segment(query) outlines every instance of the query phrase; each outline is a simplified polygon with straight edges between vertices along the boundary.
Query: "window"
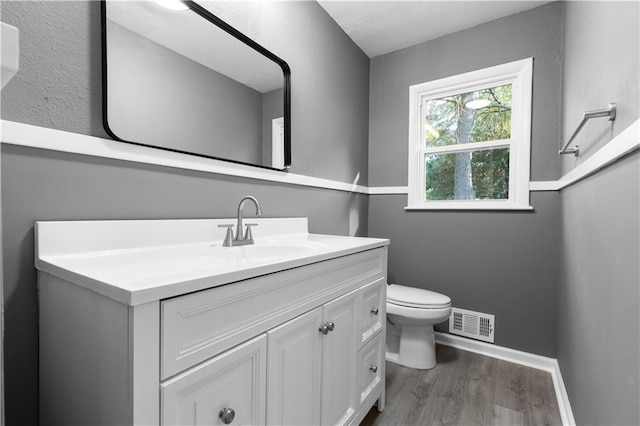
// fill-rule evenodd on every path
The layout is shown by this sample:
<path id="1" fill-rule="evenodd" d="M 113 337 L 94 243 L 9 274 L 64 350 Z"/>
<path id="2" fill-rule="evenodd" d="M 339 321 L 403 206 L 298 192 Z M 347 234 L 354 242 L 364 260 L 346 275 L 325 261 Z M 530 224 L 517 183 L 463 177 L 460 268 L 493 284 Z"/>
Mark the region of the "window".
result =
<path id="1" fill-rule="evenodd" d="M 532 69 L 533 59 L 522 60 L 438 80 L 410 86 L 409 173 L 408 209 L 529 209 L 530 140 Z"/>

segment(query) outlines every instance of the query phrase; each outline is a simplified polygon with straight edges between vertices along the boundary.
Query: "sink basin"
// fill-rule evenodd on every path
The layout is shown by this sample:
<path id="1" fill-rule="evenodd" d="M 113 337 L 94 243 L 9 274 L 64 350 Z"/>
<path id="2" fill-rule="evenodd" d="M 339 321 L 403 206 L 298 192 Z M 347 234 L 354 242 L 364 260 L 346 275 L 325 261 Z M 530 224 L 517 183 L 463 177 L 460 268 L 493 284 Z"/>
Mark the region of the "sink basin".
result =
<path id="1" fill-rule="evenodd" d="M 298 243 L 294 243 L 270 241 L 262 242 L 258 241 L 252 245 L 232 247 L 225 247 L 215 246 L 216 252 L 213 256 L 220 256 L 227 259 L 231 259 L 235 258 L 240 259 L 254 260 L 258 261 L 262 259 L 266 260 L 270 259 L 298 257 L 311 255 L 326 249 L 326 244 L 308 241 Z"/>

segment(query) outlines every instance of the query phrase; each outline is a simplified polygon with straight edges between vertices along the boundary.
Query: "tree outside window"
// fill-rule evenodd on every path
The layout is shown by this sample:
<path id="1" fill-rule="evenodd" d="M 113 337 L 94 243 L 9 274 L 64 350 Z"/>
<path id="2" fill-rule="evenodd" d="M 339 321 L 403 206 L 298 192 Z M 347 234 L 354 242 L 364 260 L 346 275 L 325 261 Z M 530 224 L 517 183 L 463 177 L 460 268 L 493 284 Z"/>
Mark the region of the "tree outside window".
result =
<path id="1" fill-rule="evenodd" d="M 464 93 L 426 101 L 424 106 L 425 116 L 425 148 L 433 147 L 468 144 L 473 142 L 507 140 L 511 134 L 511 84 L 472 92 Z M 508 199 L 509 161 L 509 149 L 486 149 L 446 155 L 426 155 L 426 170 L 425 195 L 427 200 Z"/>

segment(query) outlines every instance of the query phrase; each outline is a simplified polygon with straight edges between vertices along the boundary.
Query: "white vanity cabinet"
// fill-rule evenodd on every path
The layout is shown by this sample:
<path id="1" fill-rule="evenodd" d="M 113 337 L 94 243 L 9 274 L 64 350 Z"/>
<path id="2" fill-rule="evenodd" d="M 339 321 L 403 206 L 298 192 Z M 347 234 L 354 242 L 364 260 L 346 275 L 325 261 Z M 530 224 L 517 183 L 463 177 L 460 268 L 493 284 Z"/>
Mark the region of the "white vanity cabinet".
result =
<path id="1" fill-rule="evenodd" d="M 317 259 L 277 271 L 140 303 L 124 303 L 111 296 L 109 286 L 97 291 L 79 277 L 78 271 L 38 268 L 40 307 L 40 416 L 42 424 L 78 425 L 95 424 L 111 425 L 312 424 L 358 424 L 377 400 L 379 411 L 384 408 L 384 349 L 387 240 L 378 240 L 376 244 L 335 257 Z M 91 262 L 103 262 L 98 256 Z"/>

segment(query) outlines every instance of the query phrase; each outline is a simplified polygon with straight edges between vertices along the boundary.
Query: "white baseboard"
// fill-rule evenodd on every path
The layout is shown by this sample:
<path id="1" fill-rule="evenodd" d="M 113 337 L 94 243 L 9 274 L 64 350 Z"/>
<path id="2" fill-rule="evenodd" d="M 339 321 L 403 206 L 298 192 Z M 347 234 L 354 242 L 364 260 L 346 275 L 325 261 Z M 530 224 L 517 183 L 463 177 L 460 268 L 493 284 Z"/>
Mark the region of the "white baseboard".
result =
<path id="1" fill-rule="evenodd" d="M 575 425 L 575 421 L 557 360 L 553 358 L 546 357 L 512 349 L 470 339 L 445 333 L 435 332 L 436 339 L 436 343 L 510 362 L 545 371 L 551 374 L 558 405 L 563 425 L 571 426 Z"/>

